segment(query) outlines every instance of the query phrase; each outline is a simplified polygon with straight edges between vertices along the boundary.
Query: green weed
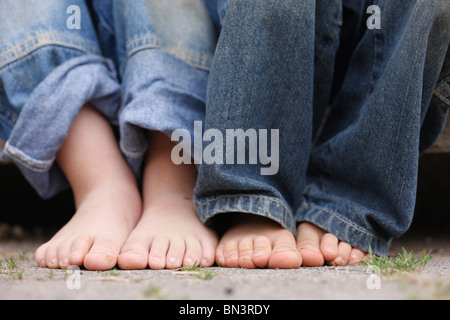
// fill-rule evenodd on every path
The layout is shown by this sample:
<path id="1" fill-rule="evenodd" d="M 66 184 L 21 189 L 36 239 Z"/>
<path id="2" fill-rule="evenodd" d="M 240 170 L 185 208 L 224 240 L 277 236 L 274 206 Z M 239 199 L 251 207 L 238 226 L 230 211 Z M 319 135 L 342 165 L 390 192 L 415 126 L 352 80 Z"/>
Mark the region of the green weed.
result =
<path id="1" fill-rule="evenodd" d="M 384 275 L 389 275 L 400 272 L 408 272 L 419 271 L 425 268 L 428 262 L 432 259 L 431 252 L 426 253 L 422 252 L 421 258 L 416 258 L 415 253 L 414 255 L 413 251 L 408 252 L 402 247 L 402 252 L 395 257 L 379 256 L 374 255 L 371 249 L 369 249 L 369 254 L 363 261 L 363 263 L 369 266 L 375 266 Z"/>

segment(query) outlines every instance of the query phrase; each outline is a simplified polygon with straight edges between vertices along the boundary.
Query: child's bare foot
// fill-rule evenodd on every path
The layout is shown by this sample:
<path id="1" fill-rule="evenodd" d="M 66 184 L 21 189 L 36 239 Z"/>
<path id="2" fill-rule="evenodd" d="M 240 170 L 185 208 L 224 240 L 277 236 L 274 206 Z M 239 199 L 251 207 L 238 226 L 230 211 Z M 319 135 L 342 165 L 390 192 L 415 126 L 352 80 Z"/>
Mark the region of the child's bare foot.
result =
<path id="1" fill-rule="evenodd" d="M 66 268 L 71 265 L 84 266 L 91 270 L 107 270 L 113 268 L 116 264 L 120 248 L 137 222 L 141 214 L 141 200 L 134 176 L 128 167 L 121 154 L 111 128 L 105 118 L 91 106 L 85 106 L 80 112 L 76 118 L 63 145 L 57 155 L 57 162 L 66 175 L 73 189 L 77 211 L 71 220 L 48 242 L 39 247 L 35 255 L 35 260 L 39 266 L 51 268 Z"/>
<path id="2" fill-rule="evenodd" d="M 138 206 L 134 202 L 137 198 L 126 186 L 111 185 L 91 192 L 79 206 L 74 216 L 67 225 L 62 228 L 51 240 L 43 245 L 36 251 L 35 258 L 39 266 L 51 268 L 67 268 L 72 265 L 80 266 L 84 265 L 89 270 L 110 270 L 116 265 L 119 251 L 136 222 L 131 216 L 141 215 Z"/>
<path id="3" fill-rule="evenodd" d="M 292 269 L 300 267 L 302 262 L 300 254 L 296 248 L 294 235 L 289 231 L 283 228 L 276 222 L 264 217 L 250 214 L 241 214 L 227 213 L 235 215 L 235 224 L 224 235 L 221 239 L 216 251 L 216 260 L 219 265 L 224 267 L 261 268 L 267 267 L 269 268 Z"/>
<path id="4" fill-rule="evenodd" d="M 217 241 L 217 236 L 202 224 L 197 215 L 192 199 L 181 197 L 177 194 L 167 194 L 148 206 L 138 224 L 122 248 L 118 261 L 120 269 L 143 269 L 148 266 L 152 269 L 174 269 L 184 266 L 211 266 L 214 262 L 214 254 Z"/>
<path id="5" fill-rule="evenodd" d="M 339 240 L 337 237 L 308 222 L 304 222 L 299 225 L 297 230 L 298 234 L 297 242 L 297 246 L 301 254 L 304 266 L 320 266 L 324 265 L 325 261 L 329 264 L 334 265 L 351 265 L 360 263 L 365 254 L 363 251 L 353 247 L 347 243 Z"/>
<path id="6" fill-rule="evenodd" d="M 145 165 L 143 181 L 143 191 L 144 209 L 142 218 L 122 248 L 118 261 L 120 269 L 142 269 L 148 266 L 153 269 L 176 268 L 195 265 L 210 266 L 214 263 L 215 248 L 217 244 L 217 235 L 200 221 L 193 200 L 194 189 L 197 175 L 196 168 L 192 165 L 175 165 L 171 159 L 171 151 L 174 144 L 162 133 L 152 131 L 149 135 L 149 151 Z"/>

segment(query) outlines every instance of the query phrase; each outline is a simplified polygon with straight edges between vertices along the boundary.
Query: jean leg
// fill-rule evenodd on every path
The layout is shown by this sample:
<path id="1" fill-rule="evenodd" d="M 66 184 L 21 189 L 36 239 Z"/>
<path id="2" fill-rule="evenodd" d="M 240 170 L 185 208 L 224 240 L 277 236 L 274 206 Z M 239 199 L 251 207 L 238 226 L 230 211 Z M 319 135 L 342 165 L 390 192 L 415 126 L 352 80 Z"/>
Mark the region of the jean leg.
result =
<path id="1" fill-rule="evenodd" d="M 292 206 L 301 192 L 311 144 L 313 83 L 315 5 L 313 0 L 297 1 L 236 0 L 230 2 L 222 28 L 210 76 L 208 88 L 205 130 L 218 130 L 225 138 L 228 129 L 279 130 L 279 138 L 278 151 L 273 144 L 271 153 L 277 151 L 280 156 L 279 169 L 275 175 L 261 175 L 260 165 L 251 164 L 249 160 L 245 164 L 212 163 L 200 165 L 195 197 L 201 218 L 208 222 L 214 216 L 231 212 L 242 212 L 265 216 L 278 222 L 284 227 L 295 233 L 295 224 L 292 211 Z M 221 146 L 228 154 L 227 143 L 224 138 Z M 249 144 L 244 157 L 249 159 Z"/>
<path id="2" fill-rule="evenodd" d="M 420 133 L 422 124 L 448 48 L 450 36 L 450 3 L 446 1 L 407 1 L 397 2 L 380 0 L 375 2 L 381 8 L 382 20 L 381 29 L 367 30 L 353 55 L 346 77 L 334 103 L 333 108 L 316 148 L 312 151 L 304 203 L 297 211 L 296 218 L 298 222 L 309 221 L 321 227 L 354 246 L 366 251 L 371 247 L 375 254 L 386 254 L 392 239 L 401 235 L 409 228 L 414 210 L 417 179 Z"/>
<path id="3" fill-rule="evenodd" d="M 28 0 L 19 1 L 5 0 L 0 3 L 0 133 L 7 142 L 1 156 L 14 162 L 19 168 L 30 183 L 42 197 L 47 198 L 68 187 L 67 181 L 55 163 L 56 154 L 63 142 L 73 120 L 83 105 L 89 102 L 103 112 L 110 120 L 114 122 L 120 95 L 113 64 L 101 56 L 96 34 L 85 1 L 79 0 L 63 0 L 59 1 L 45 0 L 39 2 Z M 79 20 L 79 27 L 73 27 L 71 18 Z"/>
<path id="4" fill-rule="evenodd" d="M 335 63 L 341 62 L 336 60 L 338 51 L 340 44 L 341 27 L 343 22 L 343 5 L 342 0 L 316 0 L 316 5 L 315 40 L 314 63 L 314 78 L 313 129 L 312 134 L 314 141 L 319 133 L 328 109 L 333 86 L 333 80 L 335 77 Z"/>
<path id="5" fill-rule="evenodd" d="M 113 7 L 119 66 L 122 79 L 122 105 L 119 116 L 120 118 L 121 148 L 134 171 L 138 175 L 147 147 L 144 129 L 161 131 L 169 135 L 176 129 L 185 129 L 194 132 L 194 121 L 203 121 L 205 105 L 207 80 L 216 42 L 216 34 L 203 0 L 176 0 L 172 1 L 160 0 L 138 0 L 134 1 L 116 0 Z"/>

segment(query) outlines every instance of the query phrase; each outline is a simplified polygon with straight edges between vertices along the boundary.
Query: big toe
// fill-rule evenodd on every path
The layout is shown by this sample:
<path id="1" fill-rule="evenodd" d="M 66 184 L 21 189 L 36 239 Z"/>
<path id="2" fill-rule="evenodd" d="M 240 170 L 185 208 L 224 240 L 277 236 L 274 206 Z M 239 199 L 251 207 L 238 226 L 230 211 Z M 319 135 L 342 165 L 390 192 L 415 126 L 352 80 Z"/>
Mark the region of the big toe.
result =
<path id="1" fill-rule="evenodd" d="M 298 228 L 298 232 L 297 247 L 301 255 L 302 259 L 302 265 L 312 267 L 321 266 L 325 263 L 324 257 L 320 249 L 320 241 L 323 236 L 325 232 L 321 229 L 315 226 L 308 223 L 302 223 Z"/>
<path id="2" fill-rule="evenodd" d="M 122 248 L 119 256 L 118 257 L 118 264 L 119 268 L 127 270 L 138 270 L 145 269 L 148 265 L 149 240 L 145 239 L 138 238 L 136 239 L 133 238 L 128 240 Z"/>
<path id="3" fill-rule="evenodd" d="M 86 255 L 84 259 L 84 265 L 86 269 L 90 270 L 94 270 L 101 271 L 113 269 L 117 263 L 118 251 L 114 244 L 107 241 L 99 241 L 94 244 L 90 250 Z"/>
<path id="4" fill-rule="evenodd" d="M 292 269 L 299 268 L 302 263 L 302 258 L 298 250 L 297 251 L 295 240 L 292 234 L 288 231 L 282 231 L 279 235 L 274 241 L 272 253 L 268 265 L 269 268 Z"/>

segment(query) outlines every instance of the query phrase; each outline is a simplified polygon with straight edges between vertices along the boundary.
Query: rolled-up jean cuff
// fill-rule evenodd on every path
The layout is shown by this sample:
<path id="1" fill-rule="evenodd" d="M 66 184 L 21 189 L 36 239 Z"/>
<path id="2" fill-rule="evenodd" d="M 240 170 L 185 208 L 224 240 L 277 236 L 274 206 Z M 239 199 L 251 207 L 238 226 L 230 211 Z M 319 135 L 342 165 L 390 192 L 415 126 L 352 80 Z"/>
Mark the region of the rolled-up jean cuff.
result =
<path id="1" fill-rule="evenodd" d="M 123 83 L 123 99 L 122 106 L 119 112 L 120 140 L 120 147 L 134 173 L 139 179 L 142 175 L 141 168 L 147 149 L 147 140 L 145 134 L 146 130 L 163 132 L 170 137 L 173 131 L 179 129 L 187 129 L 193 138 L 194 134 L 194 121 L 204 121 L 205 113 L 205 105 L 208 71 L 196 68 L 172 55 L 157 49 L 153 50 L 143 50 L 132 56 L 129 60 Z"/>
<path id="2" fill-rule="evenodd" d="M 287 205 L 278 199 L 266 196 L 258 195 L 239 194 L 237 195 L 224 195 L 207 199 L 202 201 L 196 201 L 198 211 L 200 218 L 204 223 L 208 223 L 210 219 L 219 214 L 224 213 L 247 213 L 262 216 L 273 220 L 279 223 L 284 228 L 290 231 L 295 235 L 296 233 L 296 226 L 292 212 Z"/>
<path id="3" fill-rule="evenodd" d="M 314 206 L 303 206 L 299 209 L 302 219 L 296 223 L 309 222 L 331 233 L 341 240 L 348 243 L 352 246 L 366 252 L 370 249 L 373 254 L 380 255 L 387 255 L 392 239 L 383 239 L 354 224 L 354 223 L 347 221 L 338 214 L 328 209 Z"/>
<path id="4" fill-rule="evenodd" d="M 75 117 L 86 103 L 90 103 L 103 113 L 111 123 L 117 123 L 117 111 L 120 105 L 120 89 L 112 62 L 100 56 L 92 55 L 86 55 L 66 61 L 51 72 L 49 76 L 34 89 L 26 103 L 23 107 L 2 153 L 2 157 L 14 162 L 26 179 L 42 198 L 49 198 L 69 187 L 65 176 L 55 163 L 56 155 L 64 141 Z"/>

